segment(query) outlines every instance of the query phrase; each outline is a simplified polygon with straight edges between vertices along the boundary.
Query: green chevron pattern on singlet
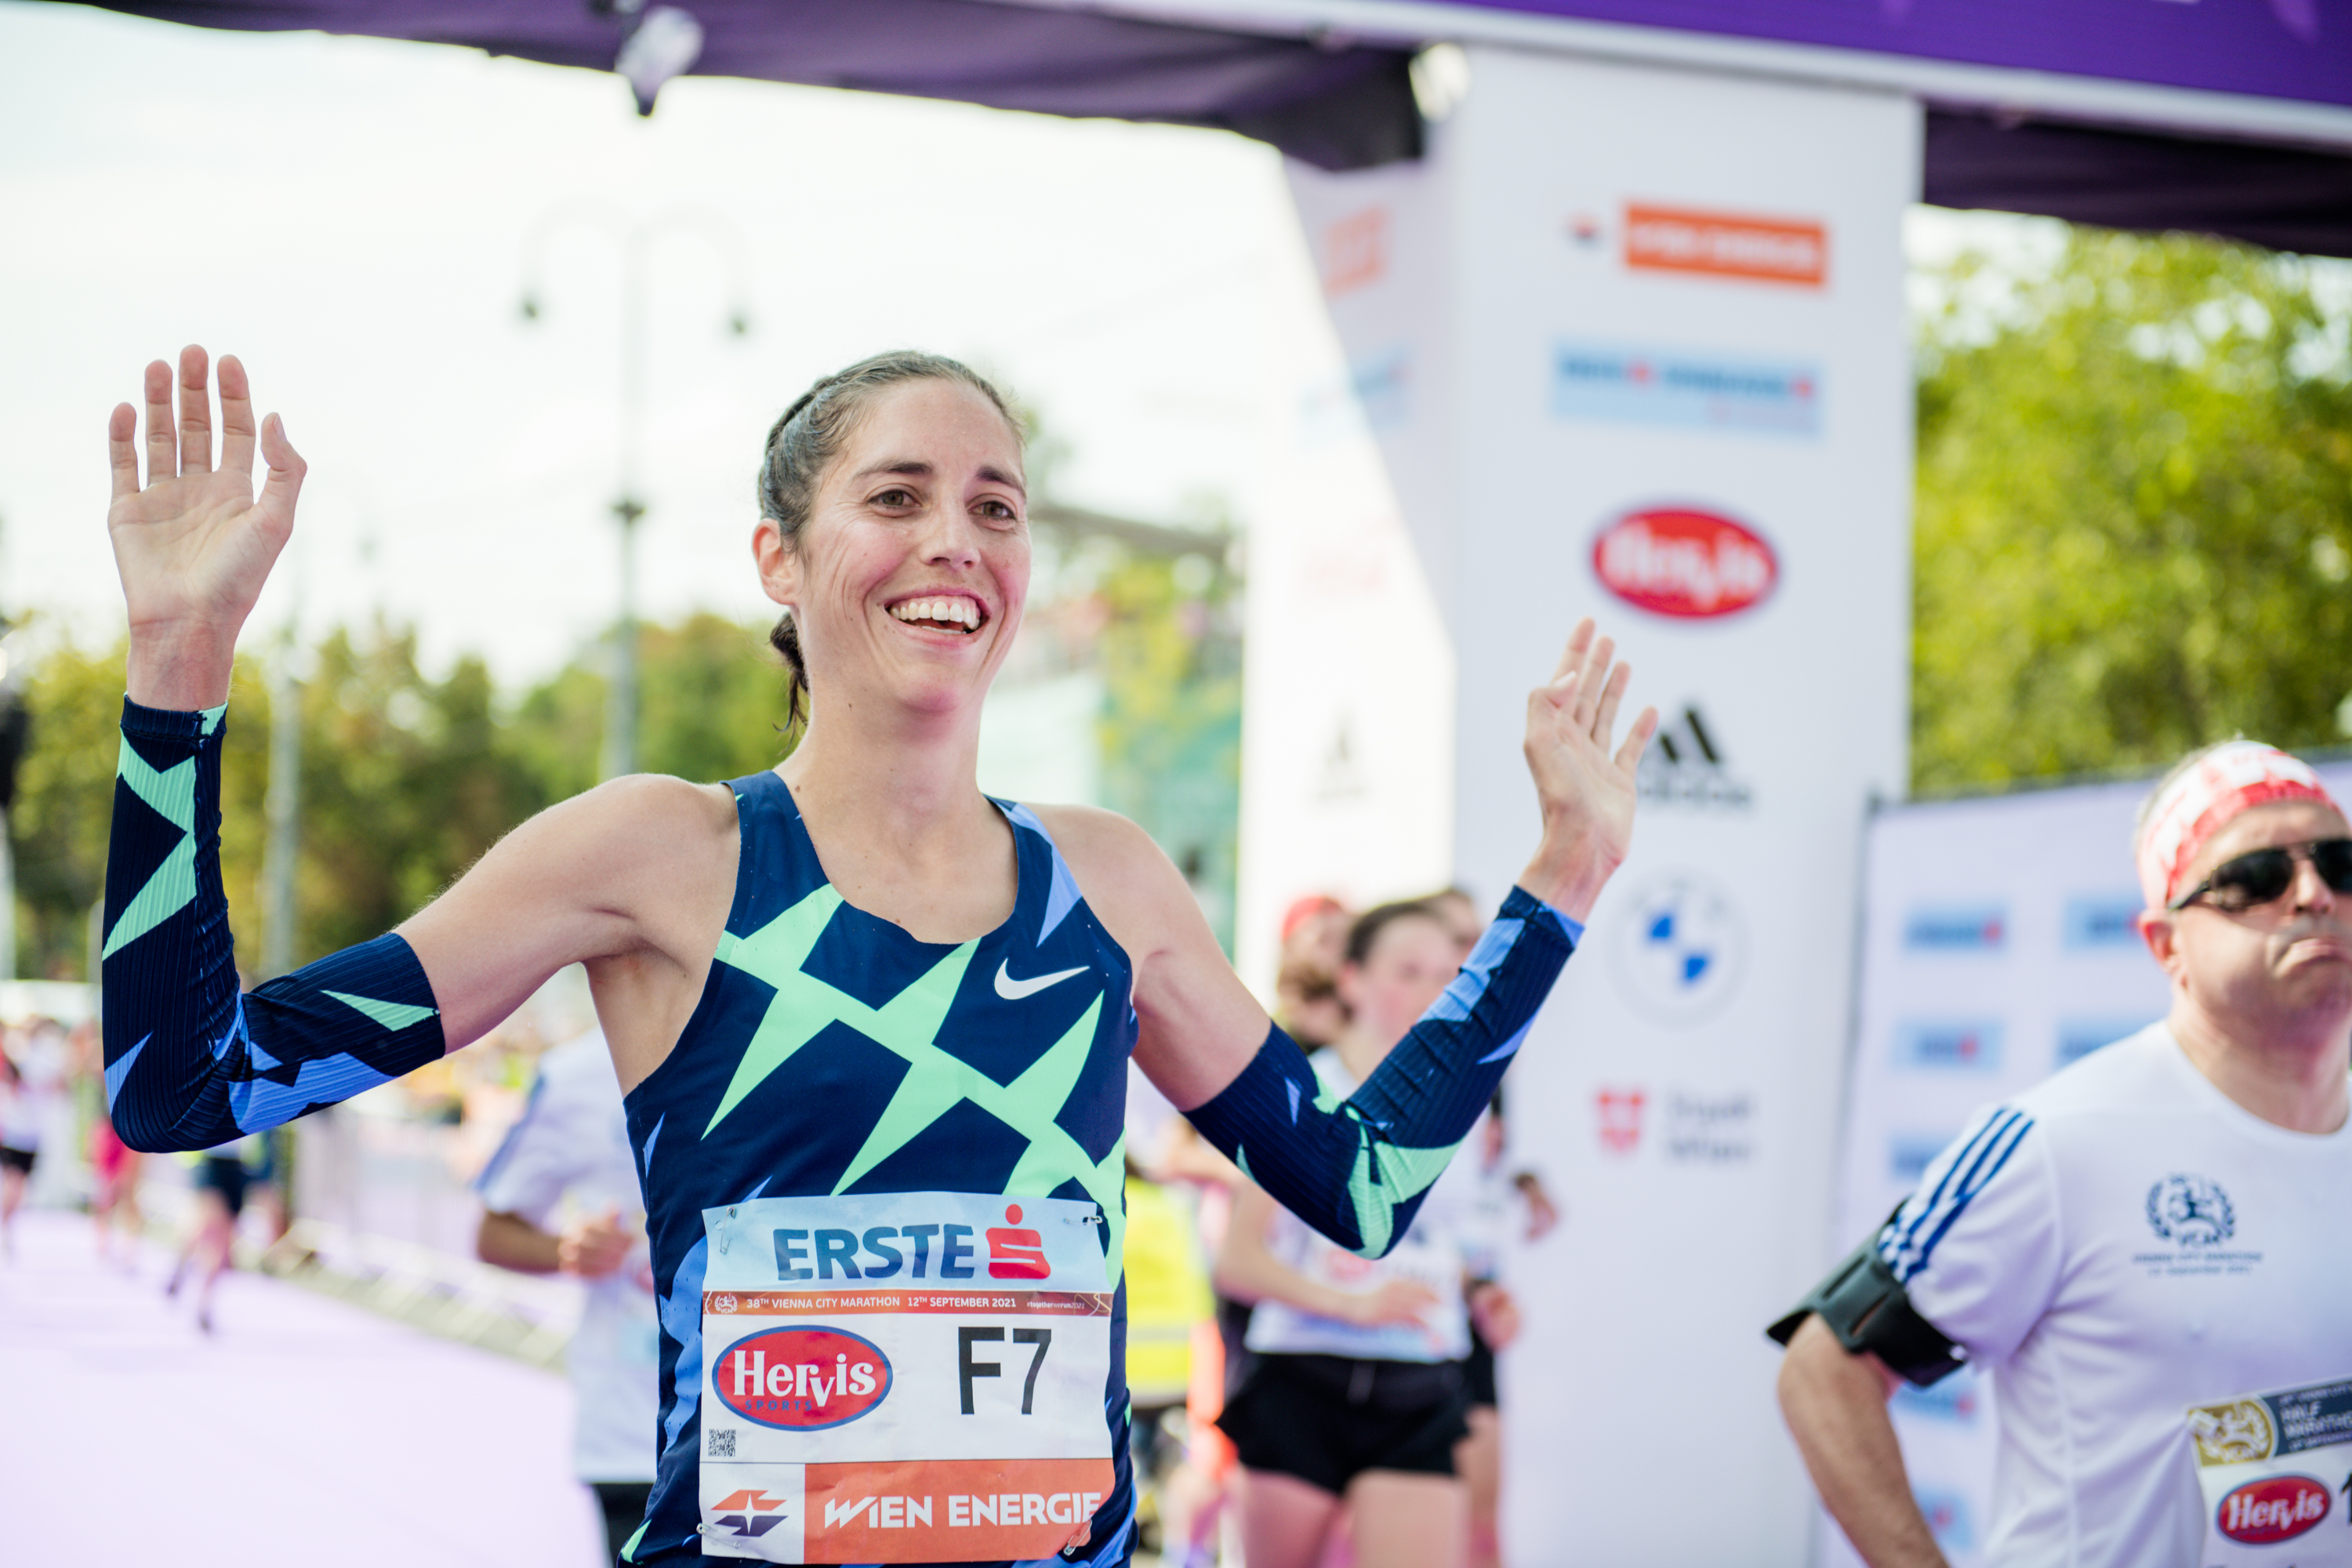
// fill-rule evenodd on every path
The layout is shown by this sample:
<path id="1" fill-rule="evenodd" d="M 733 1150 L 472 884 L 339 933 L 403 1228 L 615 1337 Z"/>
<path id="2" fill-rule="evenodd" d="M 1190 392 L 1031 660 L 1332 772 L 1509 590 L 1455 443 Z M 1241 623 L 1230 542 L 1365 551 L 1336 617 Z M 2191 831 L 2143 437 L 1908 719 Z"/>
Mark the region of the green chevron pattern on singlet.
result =
<path id="1" fill-rule="evenodd" d="M 1000 1083 L 936 1045 L 978 941 L 961 944 L 878 1010 L 803 972 L 803 965 L 844 900 L 830 884 L 819 887 L 751 936 L 722 935 L 714 959 L 772 986 L 774 995 L 702 1135 L 708 1138 L 750 1092 L 830 1025 L 841 1023 L 908 1062 L 910 1068 L 834 1189 L 839 1194 L 962 1100 L 968 1100 L 1027 1139 L 1027 1148 L 1003 1185 L 1006 1194 L 1044 1196 L 1073 1179 L 1104 1209 L 1110 1233 L 1109 1278 L 1115 1289 L 1122 1273 L 1124 1136 L 1098 1163 L 1055 1121 L 1084 1070 L 1104 1001 L 1100 995 L 1055 1045 L 1009 1085 Z"/>
<path id="2" fill-rule="evenodd" d="M 1444 1171 L 1461 1142 L 1436 1148 L 1413 1148 L 1392 1144 L 1383 1146 L 1379 1154 L 1380 1180 L 1374 1181 L 1374 1156 L 1370 1131 L 1359 1121 L 1357 1127 L 1358 1151 L 1349 1176 L 1348 1192 L 1360 1244 L 1355 1250 L 1361 1256 L 1376 1258 L 1384 1253 L 1394 1232 L 1394 1211 L 1430 1187 Z M 1314 1099 L 1317 1109 L 1328 1116 L 1355 1115 L 1352 1110 L 1342 1111 L 1343 1099 L 1327 1089 Z M 1237 1151 L 1239 1169 L 1249 1175 L 1245 1147 Z"/>

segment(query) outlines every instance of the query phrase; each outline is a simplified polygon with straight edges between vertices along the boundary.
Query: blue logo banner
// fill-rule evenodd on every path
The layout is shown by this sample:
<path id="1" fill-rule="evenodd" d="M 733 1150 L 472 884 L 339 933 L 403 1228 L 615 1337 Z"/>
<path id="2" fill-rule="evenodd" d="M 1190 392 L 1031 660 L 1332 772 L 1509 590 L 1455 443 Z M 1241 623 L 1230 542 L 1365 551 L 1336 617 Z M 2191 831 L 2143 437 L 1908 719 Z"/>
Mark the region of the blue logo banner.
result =
<path id="1" fill-rule="evenodd" d="M 2006 937 L 2006 910 L 2000 904 L 1957 906 L 1927 906 L 1914 909 L 1906 919 L 1903 929 L 1903 946 L 1915 951 L 1967 952 L 1995 952 L 2003 948 Z"/>
<path id="2" fill-rule="evenodd" d="M 1905 1023 L 1896 1026 L 1895 1059 L 1898 1067 L 1916 1069 L 1993 1072 L 2000 1066 L 2003 1030 L 2000 1022 L 1977 1019 Z"/>
<path id="3" fill-rule="evenodd" d="M 2136 921 L 2143 907 L 2142 895 L 2136 891 L 2072 896 L 2065 902 L 2063 918 L 2063 944 L 2069 951 L 2119 949 L 2137 952 L 2144 949 Z"/>
<path id="4" fill-rule="evenodd" d="M 1564 340 L 1554 345 L 1551 408 L 1557 416 L 1747 433 L 1810 439 L 1820 433 L 1822 377 L 1819 366 L 1808 362 L 1741 357 L 1681 349 Z"/>

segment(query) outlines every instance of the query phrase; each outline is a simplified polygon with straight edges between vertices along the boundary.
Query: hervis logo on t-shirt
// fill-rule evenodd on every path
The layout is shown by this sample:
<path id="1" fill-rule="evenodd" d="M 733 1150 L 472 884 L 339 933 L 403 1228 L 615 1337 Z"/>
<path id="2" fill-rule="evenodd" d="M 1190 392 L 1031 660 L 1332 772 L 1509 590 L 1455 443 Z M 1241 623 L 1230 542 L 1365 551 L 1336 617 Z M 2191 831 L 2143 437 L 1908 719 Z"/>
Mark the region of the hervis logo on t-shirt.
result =
<path id="1" fill-rule="evenodd" d="M 2302 1535 L 2323 1522 L 2331 1512 L 2332 1494 L 2325 1484 L 2307 1477 L 2286 1474 L 2249 1482 L 2224 1495 L 2216 1510 L 2216 1527 L 2228 1540 L 2245 1544 L 2265 1544 L 2282 1542 Z"/>
<path id="2" fill-rule="evenodd" d="M 761 1425 L 788 1430 L 810 1431 L 841 1426 L 868 1414 L 888 1395 L 894 1380 L 889 1360 L 877 1346 L 862 1337 L 836 1328 L 810 1326 L 771 1329 L 746 1336 L 721 1352 L 712 1381 L 721 1401 L 735 1412 Z"/>

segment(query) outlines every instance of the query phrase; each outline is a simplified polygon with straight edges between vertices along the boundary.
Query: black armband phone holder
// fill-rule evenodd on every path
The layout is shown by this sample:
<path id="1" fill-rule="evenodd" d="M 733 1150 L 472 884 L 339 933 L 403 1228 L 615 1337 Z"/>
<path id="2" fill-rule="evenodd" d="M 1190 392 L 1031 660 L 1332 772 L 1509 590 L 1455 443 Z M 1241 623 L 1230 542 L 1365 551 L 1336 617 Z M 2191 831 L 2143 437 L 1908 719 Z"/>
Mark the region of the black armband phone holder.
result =
<path id="1" fill-rule="evenodd" d="M 1767 1329 L 1768 1336 L 1785 1348 L 1807 1315 L 1819 1315 L 1850 1353 L 1870 1352 L 1909 1383 L 1925 1388 L 1964 1366 L 1965 1352 L 1915 1310 L 1903 1286 L 1879 1255 L 1874 1234 L 1835 1267 L 1799 1305 Z"/>

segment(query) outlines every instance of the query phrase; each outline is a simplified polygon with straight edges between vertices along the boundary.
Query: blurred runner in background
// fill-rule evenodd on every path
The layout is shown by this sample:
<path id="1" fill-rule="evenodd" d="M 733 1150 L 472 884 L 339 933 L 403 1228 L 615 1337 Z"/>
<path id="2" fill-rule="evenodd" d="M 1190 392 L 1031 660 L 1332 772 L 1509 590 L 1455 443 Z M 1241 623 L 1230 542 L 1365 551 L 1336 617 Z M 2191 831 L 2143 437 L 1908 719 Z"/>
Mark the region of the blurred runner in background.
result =
<path id="1" fill-rule="evenodd" d="M 1246 1341 L 1258 1361 L 1220 1418 L 1246 1473 L 1243 1504 L 1244 1554 L 1252 1568 L 1316 1568 L 1345 1516 L 1363 1568 L 1425 1568 L 1460 1563 L 1469 1535 L 1466 1488 L 1455 1473 L 1454 1446 L 1468 1435 L 1462 1363 L 1469 1352 L 1468 1314 L 1474 1294 L 1494 1331 L 1507 1338 L 1517 1321 L 1507 1292 L 1471 1275 L 1474 1261 L 1486 1258 L 1475 1161 L 1456 1162 L 1437 1182 L 1399 1245 L 1384 1259 L 1366 1259 L 1318 1237 L 1253 1184 L 1239 1186 L 1216 1275 L 1230 1294 L 1257 1301 Z M 1450 928 L 1425 902 L 1377 906 L 1354 922 L 1336 983 L 1349 1019 L 1335 1043 L 1308 1058 L 1326 1094 L 1344 1098 L 1390 1054 L 1395 1019 L 1421 1016 L 1458 973 L 1461 955 Z M 1465 1142 L 1479 1150 L 1486 1134 L 1478 1125 Z"/>
<path id="2" fill-rule="evenodd" d="M 92 1174 L 91 1213 L 96 1230 L 97 1249 L 102 1260 L 115 1258 L 114 1231 L 121 1228 L 124 1237 L 121 1259 L 127 1268 L 135 1262 L 144 1223 L 137 1194 L 144 1155 L 125 1146 L 102 1110 L 89 1122 L 86 1146 Z"/>
<path id="3" fill-rule="evenodd" d="M 207 1334 L 214 1332 L 213 1305 L 217 1280 L 232 1265 L 236 1226 L 244 1211 L 255 1169 L 267 1158 L 266 1141 L 260 1134 L 249 1134 L 189 1156 L 194 1203 L 190 1227 L 164 1290 L 167 1297 L 177 1297 L 192 1267 L 197 1271 L 196 1323 Z"/>
<path id="4" fill-rule="evenodd" d="M 12 1052 L 0 1048 L 0 1258 L 13 1258 L 15 1252 L 14 1226 L 16 1215 L 23 1203 L 26 1185 L 37 1162 L 41 1140 L 40 1107 Z"/>
<path id="5" fill-rule="evenodd" d="M 1506 1176 L 1507 1143 L 1504 1113 L 1507 1087 L 1497 1087 L 1481 1131 L 1465 1150 L 1465 1159 L 1476 1161 L 1482 1253 L 1471 1259 L 1471 1351 L 1463 1366 L 1470 1434 L 1455 1447 L 1455 1463 L 1469 1492 L 1469 1568 L 1500 1568 L 1499 1505 L 1503 1448 L 1496 1352 L 1507 1347 L 1519 1331 L 1519 1314 L 1507 1297 L 1491 1289 L 1501 1269 L 1501 1238 L 1509 1220 L 1509 1198 L 1515 1194 L 1527 1205 L 1525 1240 L 1538 1240 L 1559 1224 L 1559 1212 L 1537 1173 L 1524 1168 Z M 1471 894 L 1457 885 L 1423 900 L 1451 931 L 1465 962 L 1483 931 Z"/>
<path id="6" fill-rule="evenodd" d="M 83 1150 L 92 1175 L 89 1203 L 98 1253 L 102 1261 L 117 1258 L 115 1230 L 124 1233 L 120 1260 L 127 1269 L 136 1265 L 145 1220 L 137 1197 L 144 1155 L 122 1143 L 108 1115 L 104 1100 L 102 1044 L 95 1019 L 79 1023 L 69 1034 L 68 1056 L 77 1117 L 83 1128 Z"/>
<path id="7" fill-rule="evenodd" d="M 1127 1115 L 1131 1164 L 1183 1206 L 1188 1248 L 1201 1272 L 1195 1315 L 1188 1322 L 1185 1383 L 1180 1394 L 1182 1451 L 1158 1479 L 1161 1561 L 1186 1568 L 1204 1568 L 1219 1560 L 1219 1538 L 1236 1465 L 1230 1441 L 1214 1424 L 1223 1407 L 1228 1363 L 1227 1316 L 1232 1315 L 1230 1344 L 1237 1348 L 1249 1308 L 1216 1294 L 1204 1261 L 1214 1256 L 1223 1237 L 1238 1170 L 1202 1138 L 1139 1071 L 1131 1068 Z M 1172 1407 L 1160 1415 L 1163 1427 L 1176 1426 L 1181 1418 Z M 1135 1244 L 1132 1213 L 1128 1244 L 1132 1272 Z"/>
<path id="8" fill-rule="evenodd" d="M 1278 968 L 1276 1015 L 1286 1032 L 1302 1047 L 1310 1050 L 1334 1040 L 1346 1020 L 1346 1010 L 1336 993 L 1335 981 L 1354 912 L 1336 899 L 1319 894 L 1300 898 L 1286 911 L 1281 925 L 1281 957 Z"/>
<path id="9" fill-rule="evenodd" d="M 623 1101 L 604 1035 L 594 1028 L 543 1053 L 526 1109 L 476 1181 L 486 1209 L 478 1234 L 477 1253 L 486 1262 L 529 1274 L 562 1273 L 579 1278 L 586 1287 L 583 1312 L 564 1356 L 575 1397 L 574 1458 L 576 1473 L 595 1496 L 606 1535 L 606 1559 L 613 1562 L 644 1517 L 658 1454 L 657 1316 L 634 1158 L 628 1143 Z"/>
<path id="10" fill-rule="evenodd" d="M 66 1107 L 64 1091 L 69 1066 L 66 1031 L 55 1019 L 38 1016 L 0 1040 L 0 1056 L 7 1058 L 5 1087 L 0 1087 L 0 1254 L 13 1251 L 13 1217 L 23 1204 L 41 1152 L 56 1142 Z M 61 1156 L 70 1160 L 69 1149 Z"/>

